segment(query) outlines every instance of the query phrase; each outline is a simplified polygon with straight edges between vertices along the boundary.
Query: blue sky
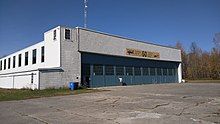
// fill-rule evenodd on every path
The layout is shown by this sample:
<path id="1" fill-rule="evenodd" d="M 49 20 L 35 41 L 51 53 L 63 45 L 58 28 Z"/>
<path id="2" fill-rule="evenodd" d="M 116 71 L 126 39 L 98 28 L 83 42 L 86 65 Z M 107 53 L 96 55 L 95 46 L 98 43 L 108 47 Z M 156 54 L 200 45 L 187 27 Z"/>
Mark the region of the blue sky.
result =
<path id="1" fill-rule="evenodd" d="M 202 49 L 209 51 L 213 46 L 212 41 L 215 33 L 220 32 L 220 0 L 89 0 L 88 7 L 88 28 L 112 34 L 120 35 L 122 36 L 169 46 L 175 45 L 176 41 L 179 41 L 183 44 L 185 48 L 189 48 L 190 44 L 195 41 Z M 43 40 L 43 33 L 48 30 L 59 25 L 74 27 L 78 26 L 83 27 L 83 0 L 0 0 L 0 56 L 6 55 L 15 51 Z"/>

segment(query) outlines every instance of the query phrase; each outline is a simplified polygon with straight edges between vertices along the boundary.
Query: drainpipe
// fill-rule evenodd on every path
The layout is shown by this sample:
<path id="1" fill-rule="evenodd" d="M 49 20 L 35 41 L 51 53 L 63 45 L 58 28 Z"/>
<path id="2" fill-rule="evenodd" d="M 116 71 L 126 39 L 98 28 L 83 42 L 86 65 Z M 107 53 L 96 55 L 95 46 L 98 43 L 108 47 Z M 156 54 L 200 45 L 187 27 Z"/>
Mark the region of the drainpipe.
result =
<path id="1" fill-rule="evenodd" d="M 76 79 L 80 82 L 78 82 L 80 87 L 81 85 L 81 78 L 82 74 L 81 76 L 81 59 L 80 46 L 79 47 L 80 43 L 80 39 L 79 32 L 79 27 L 76 27 L 76 37 L 78 48 L 78 55 L 79 53 L 78 57 L 80 57 L 77 59 L 80 60 L 79 62 L 78 60 L 78 65 L 79 65 L 78 68 L 79 69 L 78 72 L 79 74 L 77 76 L 78 79 Z"/>
<path id="2" fill-rule="evenodd" d="M 12 76 L 13 78 L 13 90 L 14 88 L 14 75 Z"/>

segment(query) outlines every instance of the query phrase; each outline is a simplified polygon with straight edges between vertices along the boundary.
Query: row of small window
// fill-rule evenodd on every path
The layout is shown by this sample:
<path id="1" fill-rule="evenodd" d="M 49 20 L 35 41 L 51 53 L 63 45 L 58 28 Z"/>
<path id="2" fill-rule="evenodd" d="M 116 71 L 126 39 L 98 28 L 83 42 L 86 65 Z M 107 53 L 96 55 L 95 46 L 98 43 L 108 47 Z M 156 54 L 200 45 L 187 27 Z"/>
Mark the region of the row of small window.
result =
<path id="1" fill-rule="evenodd" d="M 0 70 L 4 70 L 9 69 L 11 68 L 11 58 L 9 58 L 8 57 L 8 62 L 6 62 L 7 58 L 6 60 L 5 58 L 3 62 L 1 59 L 0 64 Z M 36 64 L 37 60 L 37 49 L 33 49 L 35 50 L 32 50 L 32 64 Z M 29 55 L 29 52 L 25 52 L 24 63 L 26 67 L 29 63 L 28 64 L 29 60 L 28 62 Z M 42 46 L 41 49 L 41 62 L 45 62 L 44 61 L 45 56 L 44 58 L 45 49 L 44 51 L 44 46 Z M 21 67 L 22 59 L 22 54 L 19 54 L 18 57 L 18 67 Z M 16 56 L 13 56 L 12 61 L 13 61 L 12 64 L 12 68 L 14 68 L 16 67 Z M 8 66 L 7 67 L 9 68 L 6 68 L 6 63 Z M 4 66 L 3 67 L 3 63 L 4 61 Z"/>
<path id="2" fill-rule="evenodd" d="M 119 66 L 115 66 L 115 69 L 114 66 L 108 66 L 110 65 L 105 66 L 99 65 L 94 65 L 93 67 L 93 71 L 94 75 L 102 75 L 104 74 L 103 71 L 104 73 L 103 67 L 105 67 L 105 71 L 105 75 L 132 75 L 130 76 L 134 75 L 136 76 L 145 75 L 149 75 L 153 76 L 157 75 L 159 76 L 166 75 L 173 76 L 171 75 L 176 75 L 177 73 L 177 69 L 171 68 L 152 68 L 142 67 L 144 68 L 140 67 L 127 67 Z"/>
<path id="3" fill-rule="evenodd" d="M 70 36 L 71 32 L 70 29 L 65 29 L 65 39 L 68 39 L 69 41 L 71 34 Z M 54 30 L 53 33 L 53 40 L 56 40 L 57 39 L 56 30 Z"/>

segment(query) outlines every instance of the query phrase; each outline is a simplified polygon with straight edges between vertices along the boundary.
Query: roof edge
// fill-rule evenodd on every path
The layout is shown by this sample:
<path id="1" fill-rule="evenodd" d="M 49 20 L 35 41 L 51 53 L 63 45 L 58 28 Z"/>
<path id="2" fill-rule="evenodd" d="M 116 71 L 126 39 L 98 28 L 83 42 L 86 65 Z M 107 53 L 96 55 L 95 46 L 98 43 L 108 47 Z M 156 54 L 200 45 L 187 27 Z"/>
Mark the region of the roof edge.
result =
<path id="1" fill-rule="evenodd" d="M 182 51 L 179 49 L 174 47 L 162 45 L 149 42 L 135 39 L 134 38 L 130 38 L 118 35 L 108 33 L 104 32 L 98 31 L 91 29 L 80 27 L 75 27 L 76 29 L 80 29 L 93 32 L 96 33 L 102 34 L 115 37 L 129 40 L 133 40 L 132 41 L 144 43 L 154 45 L 163 47 L 168 48 L 179 50 Z"/>

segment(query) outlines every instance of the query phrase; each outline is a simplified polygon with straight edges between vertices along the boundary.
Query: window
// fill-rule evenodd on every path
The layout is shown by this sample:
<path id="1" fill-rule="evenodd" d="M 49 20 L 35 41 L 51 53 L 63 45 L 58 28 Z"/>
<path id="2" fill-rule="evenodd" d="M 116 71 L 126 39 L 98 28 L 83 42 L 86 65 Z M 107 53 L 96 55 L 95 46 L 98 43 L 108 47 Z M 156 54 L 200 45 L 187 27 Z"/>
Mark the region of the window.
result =
<path id="1" fill-rule="evenodd" d="M 4 71 L 6 68 L 6 59 L 4 59 Z"/>
<path id="2" fill-rule="evenodd" d="M 161 68 L 157 68 L 157 75 L 162 75 L 162 71 Z"/>
<path id="3" fill-rule="evenodd" d="M 10 69 L 10 66 L 11 60 L 12 59 L 8 58 L 8 69 Z"/>
<path id="4" fill-rule="evenodd" d="M 53 33 L 53 40 L 54 40 L 58 39 L 56 37 L 56 30 L 54 30 Z"/>
<path id="5" fill-rule="evenodd" d="M 150 75 L 153 76 L 155 75 L 155 68 L 150 68 Z"/>
<path id="6" fill-rule="evenodd" d="M 114 68 L 115 67 L 111 66 L 107 65 L 109 66 L 105 66 L 105 74 L 108 75 L 114 75 Z"/>
<path id="7" fill-rule="evenodd" d="M 139 67 L 135 67 L 134 69 L 134 73 L 136 76 L 140 76 L 141 74 L 141 68 Z"/>
<path id="8" fill-rule="evenodd" d="M 16 56 L 13 56 L 13 68 L 15 68 L 16 62 Z"/>
<path id="9" fill-rule="evenodd" d="M 149 75 L 149 69 L 147 68 L 143 68 L 143 75 Z"/>
<path id="10" fill-rule="evenodd" d="M 44 56 L 45 52 L 45 49 L 43 45 L 41 48 L 41 62 L 44 62 L 45 58 L 45 54 Z"/>
<path id="11" fill-rule="evenodd" d="M 126 75 L 133 75 L 133 71 L 132 67 L 126 67 Z"/>
<path id="12" fill-rule="evenodd" d="M 89 76 L 90 76 L 90 65 L 88 64 L 83 64 L 82 66 L 84 67 L 82 67 L 84 75 Z"/>
<path id="13" fill-rule="evenodd" d="M 116 66 L 116 75 L 124 75 L 124 67 L 120 66 Z"/>
<path id="14" fill-rule="evenodd" d="M 171 75 L 169 76 L 173 75 L 173 73 L 172 69 L 168 69 L 168 75 Z"/>
<path id="15" fill-rule="evenodd" d="M 2 59 L 0 62 L 0 70 L 2 70 Z"/>
<path id="16" fill-rule="evenodd" d="M 25 52 L 25 58 L 24 65 L 28 65 L 28 52 Z"/>
<path id="17" fill-rule="evenodd" d="M 65 39 L 70 39 L 70 30 L 69 29 L 65 29 Z"/>
<path id="18" fill-rule="evenodd" d="M 174 71 L 174 75 L 177 75 L 177 69 L 175 67 Z"/>
<path id="19" fill-rule="evenodd" d="M 19 54 L 19 56 L 18 60 L 19 58 L 18 63 L 18 67 L 22 67 L 21 66 L 22 54 Z"/>
<path id="20" fill-rule="evenodd" d="M 94 65 L 93 68 L 94 75 L 103 75 L 103 66 L 101 65 Z"/>
<path id="21" fill-rule="evenodd" d="M 36 60 L 37 50 L 35 48 L 32 52 L 32 64 L 36 64 Z"/>
<path id="22" fill-rule="evenodd" d="M 167 69 L 164 68 L 163 71 L 163 75 L 167 75 Z"/>

